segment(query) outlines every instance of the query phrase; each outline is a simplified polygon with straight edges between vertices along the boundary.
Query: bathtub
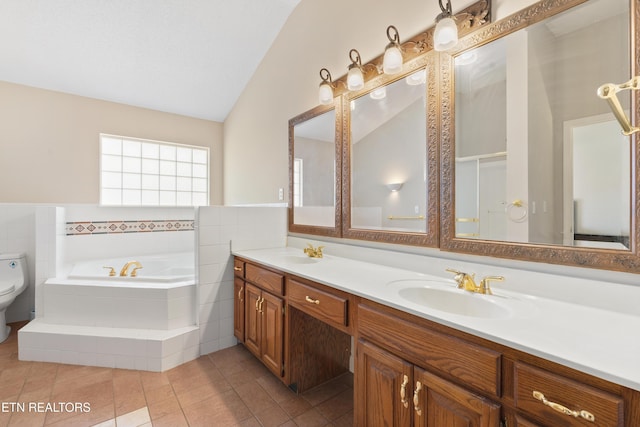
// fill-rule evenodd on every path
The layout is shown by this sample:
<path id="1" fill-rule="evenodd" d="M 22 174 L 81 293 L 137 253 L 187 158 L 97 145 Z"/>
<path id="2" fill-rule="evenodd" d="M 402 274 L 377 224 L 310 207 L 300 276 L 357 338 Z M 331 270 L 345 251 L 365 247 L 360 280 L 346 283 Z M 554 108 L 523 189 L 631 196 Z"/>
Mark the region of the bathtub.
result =
<path id="1" fill-rule="evenodd" d="M 199 341 L 200 333 L 197 323 L 197 295 L 195 277 L 195 258 L 193 253 L 173 253 L 169 254 L 84 261 L 75 264 L 61 277 L 47 279 L 41 288 L 43 303 L 34 320 L 19 331 L 19 356 L 21 360 L 27 360 L 154 371 L 164 371 L 194 359 L 200 355 Z M 119 277 L 119 272 L 126 263 L 133 260 L 139 261 L 143 266 L 136 277 Z M 117 274 L 111 277 L 104 266 L 113 267 Z"/>
<path id="2" fill-rule="evenodd" d="M 75 263 L 66 277 L 70 280 L 76 280 L 112 284 L 116 282 L 124 282 L 139 283 L 141 287 L 151 287 L 155 284 L 160 287 L 168 286 L 172 283 L 185 282 L 194 282 L 195 265 L 194 254 L 190 252 L 134 257 L 125 257 L 100 260 L 92 260 Z M 144 267 L 137 270 L 135 277 L 125 276 L 119 276 L 120 272 L 127 262 L 136 260 Z M 109 276 L 112 267 L 115 272 L 116 276 Z M 128 273 L 132 272 L 133 266 L 130 266 Z M 143 285 L 147 283 L 152 285 Z"/>
<path id="3" fill-rule="evenodd" d="M 193 253 L 173 253 L 159 255 L 115 258 L 103 260 L 92 260 L 75 263 L 66 276 L 48 279 L 44 286 L 44 315 L 48 323 L 88 326 L 170 330 L 195 324 L 196 303 L 195 262 Z M 133 260 L 140 262 L 143 267 L 137 271 L 137 277 L 119 277 L 120 271 L 125 264 Z M 116 275 L 109 277 L 110 267 L 114 268 Z"/>

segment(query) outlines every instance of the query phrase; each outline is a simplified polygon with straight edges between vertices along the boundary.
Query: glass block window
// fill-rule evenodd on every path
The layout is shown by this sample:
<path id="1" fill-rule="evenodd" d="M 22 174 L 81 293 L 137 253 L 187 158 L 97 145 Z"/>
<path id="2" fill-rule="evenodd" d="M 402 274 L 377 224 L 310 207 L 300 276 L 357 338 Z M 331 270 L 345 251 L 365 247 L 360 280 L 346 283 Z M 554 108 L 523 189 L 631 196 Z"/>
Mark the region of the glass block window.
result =
<path id="1" fill-rule="evenodd" d="M 100 205 L 121 206 L 200 206 L 209 204 L 209 148 L 101 134 L 100 135 L 100 151 L 101 155 L 100 170 Z"/>
<path id="2" fill-rule="evenodd" d="M 293 183 L 293 197 L 294 207 L 303 207 L 303 196 L 302 189 L 303 183 L 302 179 L 303 175 L 303 159 L 299 158 L 294 158 Z"/>

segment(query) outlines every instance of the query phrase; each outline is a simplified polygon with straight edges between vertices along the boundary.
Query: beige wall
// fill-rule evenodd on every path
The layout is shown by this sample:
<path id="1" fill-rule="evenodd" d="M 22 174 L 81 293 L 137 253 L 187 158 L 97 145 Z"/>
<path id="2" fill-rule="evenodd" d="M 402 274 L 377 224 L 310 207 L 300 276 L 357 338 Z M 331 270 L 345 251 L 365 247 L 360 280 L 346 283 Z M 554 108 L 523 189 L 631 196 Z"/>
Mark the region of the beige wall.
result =
<path id="1" fill-rule="evenodd" d="M 317 90 L 320 80 L 318 73 L 322 67 L 328 68 L 335 79 L 345 74 L 349 63 L 348 53 L 351 48 L 358 49 L 364 63 L 381 54 L 387 43 L 386 28 L 392 24 L 398 28 L 402 41 L 433 25 L 434 17 L 440 12 L 437 0 L 400 0 L 392 2 L 379 2 L 374 5 L 368 0 L 303 0 L 295 9 L 229 116 L 225 122 L 224 132 L 225 150 L 224 186 L 225 204 L 262 203 L 278 202 L 278 188 L 288 188 L 288 145 L 287 124 L 289 119 L 317 105 Z M 531 4 L 534 0 L 493 0 L 495 16 L 500 19 Z M 453 1 L 454 12 L 472 4 L 473 0 Z"/>
<path id="2" fill-rule="evenodd" d="M 25 203 L 87 203 L 94 204 L 99 202 L 99 133 L 105 133 L 210 147 L 211 168 L 211 204 L 222 204 L 222 147 L 223 127 L 221 123 L 182 116 L 8 83 L 0 81 L 0 202 Z"/>

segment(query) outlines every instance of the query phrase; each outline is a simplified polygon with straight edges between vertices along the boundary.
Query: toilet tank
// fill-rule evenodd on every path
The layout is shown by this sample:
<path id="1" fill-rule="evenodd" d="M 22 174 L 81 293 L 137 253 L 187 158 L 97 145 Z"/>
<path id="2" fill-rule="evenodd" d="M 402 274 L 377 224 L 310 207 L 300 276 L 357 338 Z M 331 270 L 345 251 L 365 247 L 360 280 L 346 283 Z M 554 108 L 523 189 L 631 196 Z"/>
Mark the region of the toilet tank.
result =
<path id="1" fill-rule="evenodd" d="M 27 272 L 25 255 L 21 253 L 0 253 L 0 289 L 10 286 L 14 286 L 18 288 L 22 287 L 27 281 Z"/>

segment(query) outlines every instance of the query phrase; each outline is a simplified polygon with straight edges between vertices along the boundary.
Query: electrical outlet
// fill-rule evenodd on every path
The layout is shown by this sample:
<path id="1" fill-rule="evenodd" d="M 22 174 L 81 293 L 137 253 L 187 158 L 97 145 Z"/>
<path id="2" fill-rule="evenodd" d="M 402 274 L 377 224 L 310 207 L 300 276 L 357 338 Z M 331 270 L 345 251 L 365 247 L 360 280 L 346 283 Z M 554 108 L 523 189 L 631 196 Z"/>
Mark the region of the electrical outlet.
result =
<path id="1" fill-rule="evenodd" d="M 279 188 L 278 191 L 278 200 L 283 201 L 284 199 L 284 190 L 283 188 Z"/>

